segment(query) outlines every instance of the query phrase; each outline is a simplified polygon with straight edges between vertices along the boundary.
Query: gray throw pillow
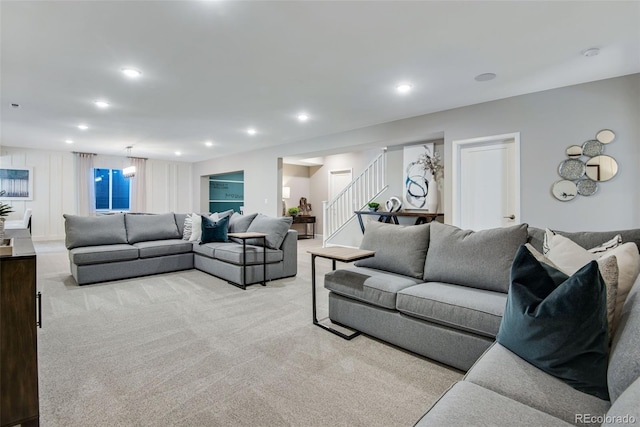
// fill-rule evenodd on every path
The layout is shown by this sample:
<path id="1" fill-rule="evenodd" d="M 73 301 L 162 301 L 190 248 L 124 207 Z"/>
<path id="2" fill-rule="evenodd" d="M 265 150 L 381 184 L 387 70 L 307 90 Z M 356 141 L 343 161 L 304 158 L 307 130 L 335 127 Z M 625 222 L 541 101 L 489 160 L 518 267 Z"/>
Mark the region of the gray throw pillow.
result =
<path id="1" fill-rule="evenodd" d="M 466 230 L 432 221 L 430 231 L 430 245 L 426 260 L 423 279 L 427 281 L 432 281 L 456 284 L 482 289 L 507 293 L 509 286 L 511 265 L 515 255 L 520 246 L 527 242 L 527 224 L 516 225 L 511 227 L 499 228 L 477 231 Z"/>
<path id="2" fill-rule="evenodd" d="M 376 252 L 374 257 L 355 262 L 355 266 L 373 268 L 417 278 L 423 278 L 425 259 L 429 245 L 429 224 L 406 226 L 388 224 L 375 221 L 367 223 L 360 249 L 372 250 Z"/>
<path id="3" fill-rule="evenodd" d="M 141 215 L 135 214 L 125 214 L 125 220 L 128 242 L 131 244 L 143 241 L 147 241 L 171 239 L 181 239 L 182 235 L 179 232 L 178 227 L 175 221 L 175 217 L 173 213 L 168 213 L 164 214 L 145 214 Z"/>
<path id="4" fill-rule="evenodd" d="M 78 247 L 93 246 L 115 244 L 127 244 L 127 236 L 125 226 L 124 214 L 120 214 L 93 216 L 81 216 L 64 214 L 65 222 L 65 245 L 69 250 Z"/>
<path id="5" fill-rule="evenodd" d="M 257 213 L 245 215 L 242 215 L 238 213 L 234 213 L 230 218 L 229 227 L 229 232 L 235 233 L 246 232 L 251 224 L 258 214 Z"/>
<path id="6" fill-rule="evenodd" d="M 291 225 L 293 220 L 293 217 L 270 217 L 262 214 L 258 214 L 248 227 L 247 232 L 259 232 L 269 234 L 266 237 L 266 247 L 273 249 L 279 249 L 282 244 Z M 263 239 L 249 239 L 246 243 L 258 246 L 262 246 Z"/>

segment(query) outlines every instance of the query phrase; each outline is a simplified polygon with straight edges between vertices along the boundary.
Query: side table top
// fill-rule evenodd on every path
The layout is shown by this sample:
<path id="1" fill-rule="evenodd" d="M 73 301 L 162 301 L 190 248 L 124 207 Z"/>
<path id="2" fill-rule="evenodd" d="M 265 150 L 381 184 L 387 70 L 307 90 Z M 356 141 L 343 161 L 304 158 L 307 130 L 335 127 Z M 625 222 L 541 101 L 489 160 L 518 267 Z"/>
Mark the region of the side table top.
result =
<path id="1" fill-rule="evenodd" d="M 266 233 L 252 232 L 240 232 L 236 233 L 228 233 L 228 236 L 231 237 L 242 239 L 259 238 L 268 236 L 268 234 Z"/>
<path id="2" fill-rule="evenodd" d="M 316 248 L 308 250 L 307 252 L 313 255 L 325 258 L 338 260 L 340 261 L 349 262 L 371 257 L 375 255 L 375 251 L 346 247 L 334 246 L 332 247 Z"/>

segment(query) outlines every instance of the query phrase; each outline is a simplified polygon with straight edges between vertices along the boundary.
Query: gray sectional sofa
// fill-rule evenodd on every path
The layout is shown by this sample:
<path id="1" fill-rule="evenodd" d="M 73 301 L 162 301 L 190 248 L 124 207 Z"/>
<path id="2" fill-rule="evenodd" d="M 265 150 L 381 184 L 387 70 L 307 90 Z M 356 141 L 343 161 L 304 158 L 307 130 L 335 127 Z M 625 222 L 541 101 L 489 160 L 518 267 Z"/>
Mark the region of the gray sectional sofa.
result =
<path id="1" fill-rule="evenodd" d="M 623 319 L 613 341 L 608 378 L 611 402 L 578 391 L 527 362 L 495 342 L 507 301 L 511 264 L 519 247 L 527 242 L 540 251 L 545 230 L 522 225 L 506 228 L 473 232 L 438 223 L 415 226 L 401 226 L 369 222 L 360 248 L 377 251 L 375 256 L 359 262 L 354 266 L 330 272 L 325 277 L 325 286 L 329 291 L 329 317 L 333 321 L 424 356 L 468 372 L 464 380 L 454 385 L 420 421 L 418 425 L 549 425 L 590 424 L 591 416 L 614 415 L 629 412 L 640 422 L 637 403 L 640 399 L 640 286 L 638 278 L 624 308 Z M 583 247 L 592 248 L 620 233 L 623 240 L 640 246 L 640 230 L 584 233 L 558 233 L 568 237 Z"/>
<path id="2" fill-rule="evenodd" d="M 635 284 L 625 302 L 621 322 L 613 338 L 608 364 L 607 379 L 610 402 L 575 389 L 559 379 L 537 368 L 496 342 L 480 358 L 467 373 L 463 380 L 453 385 L 430 409 L 417 423 L 419 427 L 460 425 L 491 426 L 546 426 L 599 425 L 608 426 L 640 424 L 640 279 Z"/>
<path id="3" fill-rule="evenodd" d="M 261 241 L 248 242 L 246 253 L 247 269 L 243 268 L 244 254 L 242 243 L 236 241 L 204 243 L 183 240 L 184 225 L 187 214 L 120 214 L 85 217 L 65 214 L 66 247 L 69 251 L 71 272 L 76 281 L 80 285 L 195 268 L 236 284 L 250 284 L 262 280 L 263 272 L 262 266 L 263 252 L 266 251 L 266 280 L 295 276 L 297 272 L 297 231 L 289 230 L 290 218 L 273 218 L 258 214 L 243 216 L 234 213 L 229 222 L 229 232 L 257 231 L 269 234 L 264 248 Z"/>

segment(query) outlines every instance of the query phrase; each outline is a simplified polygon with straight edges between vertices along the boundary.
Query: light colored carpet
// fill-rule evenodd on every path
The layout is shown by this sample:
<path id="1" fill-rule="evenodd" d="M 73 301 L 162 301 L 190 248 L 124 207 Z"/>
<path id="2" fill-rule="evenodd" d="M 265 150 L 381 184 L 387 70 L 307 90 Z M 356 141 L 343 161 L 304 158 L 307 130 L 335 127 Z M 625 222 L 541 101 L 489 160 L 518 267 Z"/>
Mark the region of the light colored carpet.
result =
<path id="1" fill-rule="evenodd" d="M 411 426 L 447 388 L 462 377 L 462 373 L 364 336 L 348 342 L 311 324 L 310 256 L 305 252 L 308 248 L 321 246 L 320 240 L 300 240 L 299 245 L 299 268 L 298 277 L 270 282 L 267 287 L 253 286 L 244 291 L 202 272 L 193 270 L 78 287 L 70 276 L 66 250 L 61 242 L 36 242 L 38 258 L 38 288 L 43 294 L 43 328 L 39 332 L 40 407 L 42 426 Z M 330 269 L 330 261 L 317 259 L 318 278 Z M 326 290 L 319 291 L 319 314 L 326 315 Z"/>

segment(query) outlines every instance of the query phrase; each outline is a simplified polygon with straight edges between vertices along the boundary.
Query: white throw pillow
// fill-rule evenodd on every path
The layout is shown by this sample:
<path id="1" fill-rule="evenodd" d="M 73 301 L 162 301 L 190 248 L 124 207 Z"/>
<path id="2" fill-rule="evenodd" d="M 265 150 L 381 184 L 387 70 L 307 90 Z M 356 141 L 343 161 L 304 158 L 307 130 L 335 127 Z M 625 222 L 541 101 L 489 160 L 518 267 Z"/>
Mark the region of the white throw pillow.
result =
<path id="1" fill-rule="evenodd" d="M 195 213 L 191 213 L 192 223 L 192 232 L 189 241 L 198 241 L 201 239 L 202 231 L 201 226 L 202 222 L 202 218 L 199 214 Z"/>
<path id="2" fill-rule="evenodd" d="M 618 267 L 618 286 L 616 300 L 616 308 L 613 321 L 614 332 L 620 320 L 623 305 L 629 292 L 640 273 L 640 256 L 637 246 L 632 242 L 625 243 L 606 251 L 593 254 L 569 239 L 546 229 L 544 247 L 546 256 L 553 262 L 566 274 L 570 271 L 576 271 L 592 260 L 596 260 L 612 256 L 616 256 Z"/>
<path id="3" fill-rule="evenodd" d="M 589 252 L 594 254 L 598 253 L 605 252 L 608 250 L 613 249 L 621 245 L 622 243 L 622 238 L 620 234 L 619 234 L 615 236 L 610 240 L 596 247 L 587 250 L 589 251 Z"/>

